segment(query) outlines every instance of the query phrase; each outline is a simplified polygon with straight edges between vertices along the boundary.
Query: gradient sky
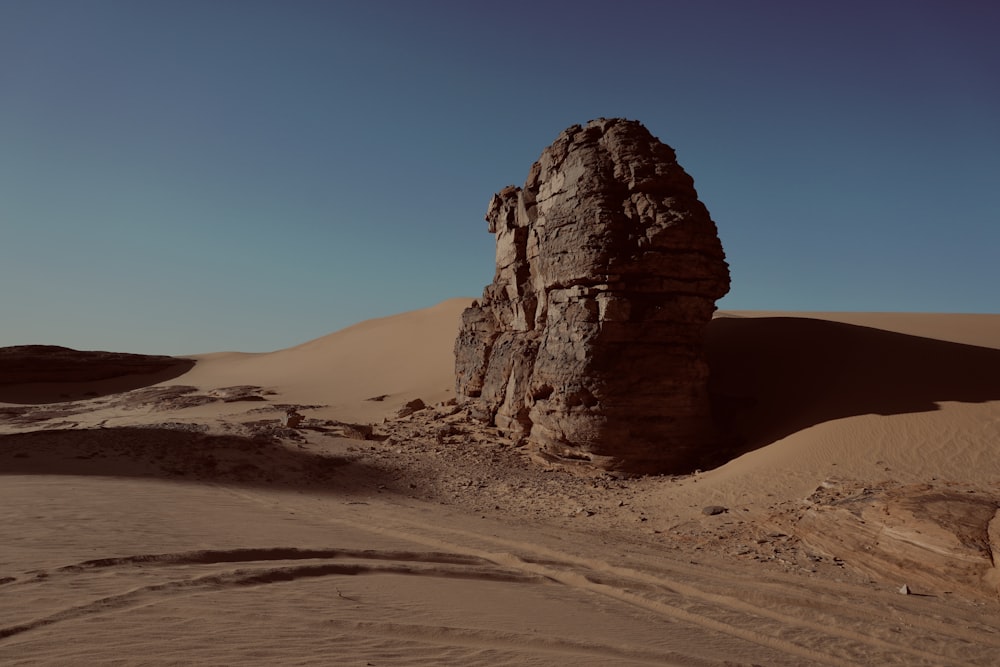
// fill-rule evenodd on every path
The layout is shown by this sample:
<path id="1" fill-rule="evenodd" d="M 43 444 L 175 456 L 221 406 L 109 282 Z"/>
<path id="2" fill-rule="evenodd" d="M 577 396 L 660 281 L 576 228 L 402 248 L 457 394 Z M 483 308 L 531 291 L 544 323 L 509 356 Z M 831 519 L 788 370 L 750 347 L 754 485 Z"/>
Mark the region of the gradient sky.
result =
<path id="1" fill-rule="evenodd" d="M 265 351 L 294 345 L 366 319 L 429 306 L 453 296 L 478 296 L 493 274 L 493 239 L 482 220 L 491 195 L 509 184 L 523 184 L 531 164 L 565 127 L 601 116 L 638 119 L 677 152 L 719 228 L 734 283 L 720 309 L 1000 312 L 1000 3 L 984 0 L 817 1 L 472 1 L 0 0 L 0 345 L 43 343 L 90 349 L 175 354 L 228 350 Z"/>

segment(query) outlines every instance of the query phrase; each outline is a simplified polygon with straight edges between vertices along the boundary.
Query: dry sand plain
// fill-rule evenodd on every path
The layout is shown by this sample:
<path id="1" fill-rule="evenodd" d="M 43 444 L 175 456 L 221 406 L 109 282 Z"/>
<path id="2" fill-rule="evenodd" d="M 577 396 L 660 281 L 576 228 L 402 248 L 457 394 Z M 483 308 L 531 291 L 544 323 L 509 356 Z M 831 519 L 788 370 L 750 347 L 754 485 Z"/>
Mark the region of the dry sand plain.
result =
<path id="1" fill-rule="evenodd" d="M 722 459 L 693 474 L 631 479 L 544 469 L 527 461 L 524 452 L 452 407 L 452 348 L 460 311 L 469 300 L 453 300 L 425 310 L 369 321 L 291 349 L 265 354 L 222 353 L 198 356 L 196 366 L 177 376 L 3 386 L 0 407 L 0 664 L 596 665 L 996 665 L 1000 654 L 999 573 L 992 556 L 1000 546 L 1000 315 L 721 313 L 711 326 L 709 344 L 717 406 L 732 447 Z M 292 405 L 306 418 L 297 429 L 283 428 L 278 421 Z M 431 407 L 399 419 L 396 411 L 416 397 Z"/>

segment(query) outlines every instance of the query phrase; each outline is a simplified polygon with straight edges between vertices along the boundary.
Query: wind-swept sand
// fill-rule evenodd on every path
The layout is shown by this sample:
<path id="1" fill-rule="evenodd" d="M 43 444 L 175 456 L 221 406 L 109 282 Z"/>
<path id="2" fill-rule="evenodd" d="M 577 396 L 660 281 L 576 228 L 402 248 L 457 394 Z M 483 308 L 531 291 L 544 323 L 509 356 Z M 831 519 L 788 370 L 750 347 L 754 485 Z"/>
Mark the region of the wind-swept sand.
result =
<path id="1" fill-rule="evenodd" d="M 723 313 L 711 324 L 709 344 L 715 402 L 728 450 L 701 473 L 636 479 L 582 475 L 530 465 L 520 450 L 443 403 L 452 396 L 452 347 L 464 300 L 368 322 L 298 346 L 267 354 L 222 353 L 198 356 L 194 367 L 176 378 L 118 377 L 123 394 L 48 383 L 6 384 L 0 411 L 0 664 L 687 665 L 993 665 L 1000 654 L 999 575 L 992 556 L 1000 546 L 1000 315 Z M 97 397 L 60 403 L 32 402 L 74 391 L 97 391 Z M 395 412 L 416 397 L 433 406 L 398 420 Z M 283 428 L 278 422 L 292 407 L 306 418 L 298 429 Z"/>

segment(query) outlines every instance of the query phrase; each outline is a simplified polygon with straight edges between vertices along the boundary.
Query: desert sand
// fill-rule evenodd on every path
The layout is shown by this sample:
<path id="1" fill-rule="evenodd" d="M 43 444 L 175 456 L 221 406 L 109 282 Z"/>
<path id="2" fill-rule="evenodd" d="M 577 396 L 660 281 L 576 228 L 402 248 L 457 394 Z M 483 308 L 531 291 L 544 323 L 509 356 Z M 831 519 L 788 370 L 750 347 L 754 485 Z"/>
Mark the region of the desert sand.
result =
<path id="1" fill-rule="evenodd" d="M 0 664 L 633 665 L 996 665 L 1000 654 L 1000 570 L 992 555 L 1000 549 L 1000 315 L 721 312 L 709 329 L 712 390 L 726 448 L 690 473 L 634 478 L 539 466 L 489 427 L 471 423 L 453 399 L 453 344 L 465 298 L 427 309 L 369 321 L 289 349 L 263 354 L 228 352 L 194 356 L 194 367 L 70 382 L 0 379 Z M 418 397 L 429 407 L 399 418 L 399 410 Z M 295 429 L 281 425 L 290 408 L 304 417 Z"/>

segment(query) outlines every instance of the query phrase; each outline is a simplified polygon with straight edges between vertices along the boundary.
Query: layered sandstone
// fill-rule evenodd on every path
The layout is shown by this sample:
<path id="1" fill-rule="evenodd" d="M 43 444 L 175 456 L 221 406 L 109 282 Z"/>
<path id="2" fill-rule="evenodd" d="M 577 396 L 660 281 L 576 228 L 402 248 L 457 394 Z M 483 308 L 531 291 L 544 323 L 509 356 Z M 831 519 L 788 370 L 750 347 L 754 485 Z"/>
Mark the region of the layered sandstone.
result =
<path id="1" fill-rule="evenodd" d="M 548 460 L 584 461 L 601 468 L 640 472 L 680 471 L 696 464 L 711 435 L 707 382 L 708 369 L 703 352 L 704 329 L 714 313 L 715 301 L 729 290 L 729 274 L 716 227 L 671 148 L 652 136 L 640 123 L 621 119 L 601 119 L 565 130 L 531 168 L 524 188 L 509 186 L 491 198 L 486 218 L 496 238 L 496 275 L 481 299 L 465 311 L 456 345 L 457 394 L 483 417 Z"/>

